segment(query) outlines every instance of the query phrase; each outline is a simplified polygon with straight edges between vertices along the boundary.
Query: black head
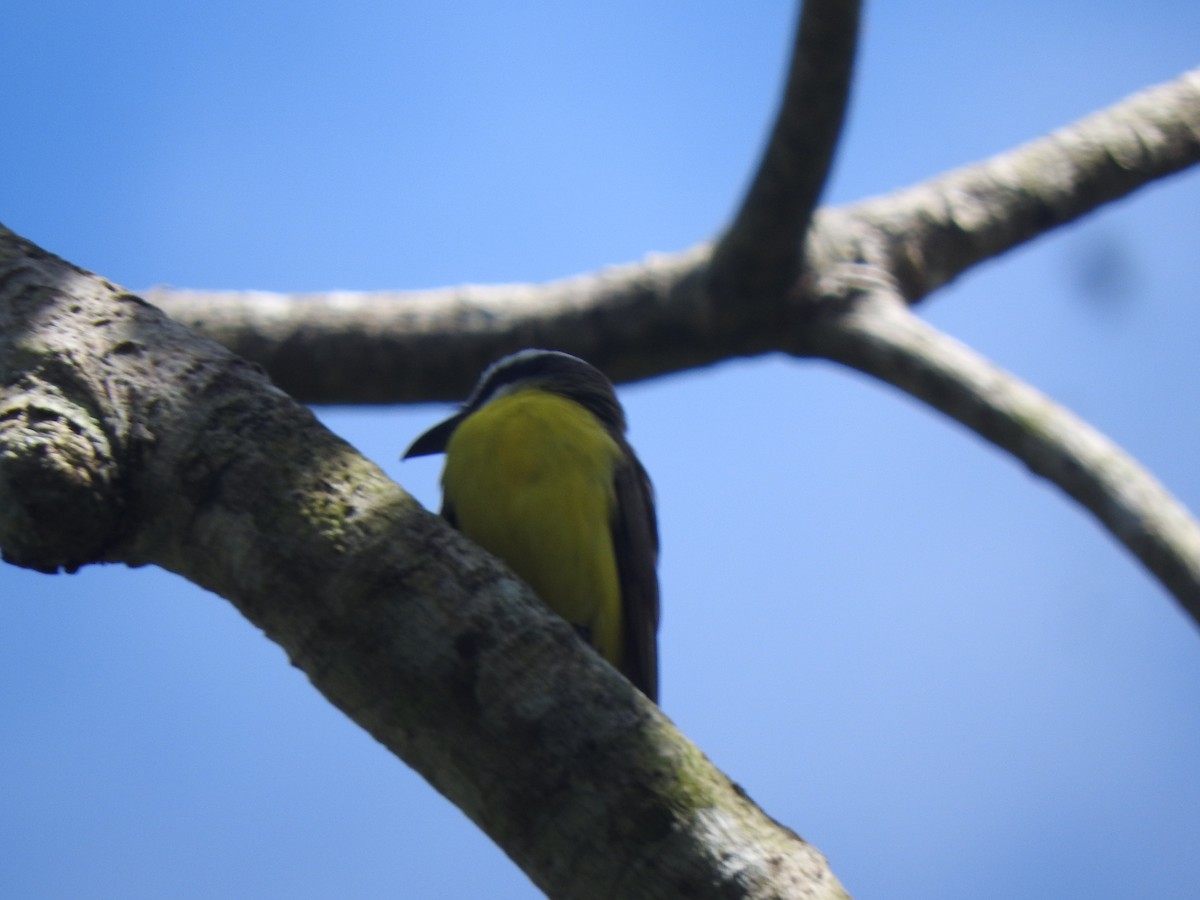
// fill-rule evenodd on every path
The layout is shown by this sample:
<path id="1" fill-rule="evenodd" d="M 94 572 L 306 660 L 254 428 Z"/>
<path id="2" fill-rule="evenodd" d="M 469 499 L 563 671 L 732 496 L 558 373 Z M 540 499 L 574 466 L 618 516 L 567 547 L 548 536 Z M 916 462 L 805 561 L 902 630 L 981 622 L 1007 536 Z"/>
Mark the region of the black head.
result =
<path id="1" fill-rule="evenodd" d="M 522 388 L 532 387 L 562 396 L 579 403 L 595 415 L 607 429 L 619 437 L 625 433 L 625 418 L 611 382 L 597 369 L 580 358 L 558 351 L 529 349 L 504 357 L 486 369 L 459 412 L 418 437 L 405 453 L 404 458 L 443 452 L 452 433 L 465 418 L 491 401 Z"/>

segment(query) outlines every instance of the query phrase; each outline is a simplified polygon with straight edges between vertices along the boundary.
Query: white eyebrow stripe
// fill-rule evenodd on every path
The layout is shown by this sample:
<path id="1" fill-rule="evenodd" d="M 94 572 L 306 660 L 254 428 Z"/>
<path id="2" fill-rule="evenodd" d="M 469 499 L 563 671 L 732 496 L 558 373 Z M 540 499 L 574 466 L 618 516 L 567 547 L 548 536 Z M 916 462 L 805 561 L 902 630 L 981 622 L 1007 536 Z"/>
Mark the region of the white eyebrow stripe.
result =
<path id="1" fill-rule="evenodd" d="M 494 387 L 481 397 L 473 404 L 477 409 L 482 407 L 506 396 L 510 395 L 518 390 L 529 387 L 532 383 L 528 380 L 520 380 L 513 382 L 506 382 Z"/>

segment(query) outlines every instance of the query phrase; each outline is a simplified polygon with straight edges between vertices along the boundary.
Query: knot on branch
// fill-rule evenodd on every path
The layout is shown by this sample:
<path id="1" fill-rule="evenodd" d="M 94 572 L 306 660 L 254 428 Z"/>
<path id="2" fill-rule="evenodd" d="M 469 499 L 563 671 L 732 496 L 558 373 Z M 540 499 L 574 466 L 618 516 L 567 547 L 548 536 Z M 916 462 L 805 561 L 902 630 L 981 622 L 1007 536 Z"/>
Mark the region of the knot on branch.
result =
<path id="1" fill-rule="evenodd" d="M 119 494 L 114 488 L 118 470 L 108 438 L 88 412 L 51 385 L 28 376 L 0 391 L 0 548 L 4 561 L 43 572 L 74 571 L 86 563 L 99 561 L 116 532 L 121 506 Z"/>

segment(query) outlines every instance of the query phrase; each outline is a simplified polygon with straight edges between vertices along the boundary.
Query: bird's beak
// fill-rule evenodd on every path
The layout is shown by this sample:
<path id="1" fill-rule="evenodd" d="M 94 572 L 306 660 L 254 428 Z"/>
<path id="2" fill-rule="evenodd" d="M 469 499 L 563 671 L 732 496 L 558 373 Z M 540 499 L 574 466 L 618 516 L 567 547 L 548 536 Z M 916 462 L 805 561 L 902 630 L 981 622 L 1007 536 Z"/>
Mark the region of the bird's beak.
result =
<path id="1" fill-rule="evenodd" d="M 434 426 L 415 439 L 403 455 L 401 459 L 405 459 L 444 452 L 450 436 L 466 416 L 465 410 Z"/>

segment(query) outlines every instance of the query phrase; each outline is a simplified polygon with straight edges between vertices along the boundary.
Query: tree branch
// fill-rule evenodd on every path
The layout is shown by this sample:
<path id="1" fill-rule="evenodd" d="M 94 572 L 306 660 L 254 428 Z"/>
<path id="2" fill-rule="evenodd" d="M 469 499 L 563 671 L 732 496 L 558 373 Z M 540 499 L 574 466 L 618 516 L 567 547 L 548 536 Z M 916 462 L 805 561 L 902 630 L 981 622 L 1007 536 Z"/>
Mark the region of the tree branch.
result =
<path id="1" fill-rule="evenodd" d="M 1172 81 L 1144 90 L 1113 106 L 1000 156 L 952 171 L 912 187 L 837 210 L 819 225 L 824 239 L 842 247 L 842 256 L 866 261 L 893 274 L 908 302 L 915 302 L 972 267 L 1125 196 L 1143 186 L 1200 162 L 1200 67 Z"/>
<path id="2" fill-rule="evenodd" d="M 8 560 L 48 571 L 102 561 L 159 565 L 225 597 L 283 648 L 325 696 L 461 808 L 551 896 L 586 898 L 846 897 L 819 852 L 765 815 L 661 714 L 502 567 L 418 503 L 265 379 L 261 371 L 167 318 L 152 306 L 0 229 L 0 521 L 0 543 Z M 82 517 L 88 520 L 62 539 L 56 526 Z"/>
<path id="3" fill-rule="evenodd" d="M 1064 408 L 909 312 L 899 295 L 868 275 L 853 303 L 824 318 L 811 334 L 813 352 L 884 380 L 950 416 L 1022 461 L 1031 471 L 1056 485 L 1087 509 L 1159 579 L 1198 625 L 1200 621 L 1200 524 L 1149 473 L 1110 440 Z"/>
<path id="4" fill-rule="evenodd" d="M 710 251 L 704 246 L 685 253 L 657 256 L 643 262 L 538 285 L 466 286 L 427 291 L 284 295 L 264 292 L 151 290 L 144 295 L 175 318 L 266 367 L 274 380 L 300 400 L 311 403 L 385 403 L 459 399 L 467 393 L 479 371 L 509 351 L 532 346 L 561 349 L 587 358 L 619 382 L 712 363 L 728 354 L 728 341 L 712 327 L 703 277 Z"/>
<path id="5" fill-rule="evenodd" d="M 849 99 L 859 29 L 860 3 L 856 0 L 808 0 L 803 4 L 782 102 L 756 174 L 731 225 L 718 242 L 710 271 L 716 297 L 742 303 L 751 298 L 769 303 L 793 288 L 802 265 L 805 234 L 831 167 Z"/>
<path id="6" fill-rule="evenodd" d="M 708 273 L 712 248 L 702 245 L 691 250 L 541 285 L 473 286 L 422 292 L 346 292 L 318 295 L 153 290 L 145 295 L 169 314 L 266 367 L 275 381 L 298 398 L 311 403 L 374 403 L 443 400 L 464 396 L 474 373 L 504 353 L 527 346 L 555 347 L 585 356 L 619 382 L 670 373 L 735 356 L 790 349 L 797 339 L 795 313 L 813 301 L 803 282 L 770 305 L 715 298 Z M 1199 70 L 1144 92 L 1029 145 L 888 196 L 817 213 L 809 232 L 806 266 L 819 270 L 846 261 L 868 262 L 893 275 L 906 298 L 913 302 L 980 262 L 1200 160 L 1200 74 Z"/>

